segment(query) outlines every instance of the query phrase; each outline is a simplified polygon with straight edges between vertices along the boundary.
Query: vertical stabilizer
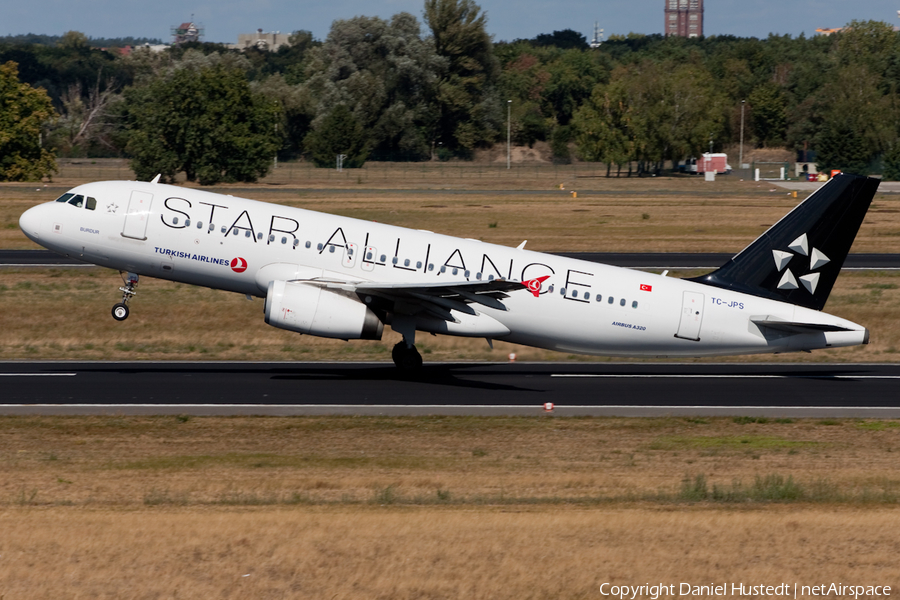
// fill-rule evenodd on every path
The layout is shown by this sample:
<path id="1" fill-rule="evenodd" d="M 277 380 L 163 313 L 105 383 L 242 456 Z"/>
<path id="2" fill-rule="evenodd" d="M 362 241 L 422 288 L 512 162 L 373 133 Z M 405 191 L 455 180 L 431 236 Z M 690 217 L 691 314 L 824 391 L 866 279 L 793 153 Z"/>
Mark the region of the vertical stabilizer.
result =
<path id="1" fill-rule="evenodd" d="M 817 310 L 822 310 L 879 185 L 878 179 L 840 173 L 819 189 L 746 248 L 717 270 L 692 280 L 703 284 L 781 301 Z"/>

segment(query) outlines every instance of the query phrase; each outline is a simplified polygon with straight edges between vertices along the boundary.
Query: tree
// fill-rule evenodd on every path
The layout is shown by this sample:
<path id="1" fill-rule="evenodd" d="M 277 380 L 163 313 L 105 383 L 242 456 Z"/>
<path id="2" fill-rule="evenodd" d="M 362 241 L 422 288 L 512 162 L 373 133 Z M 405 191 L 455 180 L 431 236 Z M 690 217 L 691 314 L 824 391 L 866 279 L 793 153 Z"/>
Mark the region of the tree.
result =
<path id="1" fill-rule="evenodd" d="M 433 138 L 443 143 L 444 147 L 465 154 L 471 152 L 477 145 L 493 141 L 498 134 L 504 115 L 499 99 L 492 94 L 499 72 L 498 63 L 494 55 L 490 38 L 485 29 L 486 17 L 480 13 L 480 7 L 472 0 L 426 0 L 424 18 L 432 33 L 432 39 L 436 53 L 447 60 L 446 71 L 441 75 L 437 100 L 439 115 Z"/>
<path id="2" fill-rule="evenodd" d="M 370 137 L 373 156 L 383 160 L 424 160 L 430 157 L 430 131 L 434 126 L 436 110 L 434 106 L 437 92 L 437 73 L 443 69 L 446 61 L 437 56 L 432 45 L 421 38 L 419 22 L 410 13 L 398 13 L 388 21 L 375 17 L 358 17 L 334 22 L 327 38 L 320 48 L 312 49 L 309 70 L 313 73 L 304 85 L 315 105 L 314 129 L 339 104 L 346 105 Z"/>
<path id="3" fill-rule="evenodd" d="M 551 34 L 540 34 L 529 41 L 532 45 L 537 47 L 546 46 L 554 46 L 561 49 L 570 49 L 585 50 L 589 47 L 586 39 L 584 35 L 571 29 L 566 29 L 559 31 L 555 31 Z"/>
<path id="4" fill-rule="evenodd" d="M 628 105 L 628 96 L 626 87 L 621 79 L 617 78 L 609 84 L 596 86 L 591 96 L 576 112 L 572 122 L 576 132 L 576 145 L 583 160 L 607 163 L 607 177 L 613 164 L 618 165 L 620 171 L 622 164 L 628 163 L 635 158 L 636 133 L 631 128 L 632 113 Z"/>
<path id="5" fill-rule="evenodd" d="M 889 151 L 884 155 L 884 164 L 883 179 L 887 181 L 900 181 L 900 140 L 896 140 Z"/>
<path id="6" fill-rule="evenodd" d="M 132 166 L 139 179 L 148 179 L 159 173 L 168 181 L 172 181 L 178 172 L 183 171 L 189 181 L 198 181 L 203 185 L 236 181 L 252 182 L 265 175 L 270 169 L 274 155 L 280 144 L 275 132 L 275 126 L 279 117 L 279 106 L 251 88 L 242 70 L 219 62 L 214 58 L 207 61 L 185 62 L 142 86 L 130 88 L 125 92 L 127 126 L 129 137 L 127 148 L 132 157 Z"/>
<path id="7" fill-rule="evenodd" d="M 342 163 L 343 167 L 352 168 L 362 167 L 368 157 L 370 150 L 370 144 L 365 130 L 346 105 L 340 104 L 334 108 L 304 140 L 304 144 L 307 154 L 317 167 L 325 168 L 335 166 L 337 155 L 344 154 L 346 157 Z"/>
<path id="8" fill-rule="evenodd" d="M 754 89 L 748 99 L 750 114 L 750 123 L 760 145 L 765 146 L 780 146 L 784 144 L 787 117 L 785 99 L 779 87 L 773 83 L 766 83 Z"/>
<path id="9" fill-rule="evenodd" d="M 17 66 L 13 61 L 0 65 L 0 181 L 22 181 L 35 180 L 56 171 L 56 164 L 52 153 L 44 148 L 41 143 L 42 128 L 56 117 L 49 97 L 43 89 L 35 89 L 28 85 L 19 81 Z"/>

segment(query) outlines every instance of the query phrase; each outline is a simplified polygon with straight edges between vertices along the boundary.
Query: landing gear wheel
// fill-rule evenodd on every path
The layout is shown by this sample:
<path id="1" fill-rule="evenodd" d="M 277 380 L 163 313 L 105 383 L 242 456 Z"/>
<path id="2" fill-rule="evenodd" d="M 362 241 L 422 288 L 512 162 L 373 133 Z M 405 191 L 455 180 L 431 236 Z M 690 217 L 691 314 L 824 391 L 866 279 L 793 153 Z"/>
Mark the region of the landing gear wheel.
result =
<path id="1" fill-rule="evenodd" d="M 422 358 L 414 346 L 409 346 L 402 341 L 395 345 L 392 351 L 392 358 L 396 367 L 405 371 L 414 371 L 422 368 L 423 363 Z"/>
<path id="2" fill-rule="evenodd" d="M 124 321 L 129 315 L 129 309 L 126 304 L 122 303 L 117 303 L 112 309 L 112 315 L 115 320 L 120 321 Z"/>

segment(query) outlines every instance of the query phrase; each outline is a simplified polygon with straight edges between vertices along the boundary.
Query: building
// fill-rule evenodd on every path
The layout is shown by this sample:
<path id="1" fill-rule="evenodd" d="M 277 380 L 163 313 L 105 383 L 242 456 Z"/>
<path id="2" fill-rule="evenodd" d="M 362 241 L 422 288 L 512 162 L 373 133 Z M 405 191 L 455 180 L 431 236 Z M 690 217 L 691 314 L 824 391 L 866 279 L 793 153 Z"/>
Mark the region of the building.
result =
<path id="1" fill-rule="evenodd" d="M 178 26 L 171 27 L 171 33 L 173 37 L 173 45 L 178 45 L 189 42 L 199 42 L 204 32 L 202 25 L 195 24 L 194 22 L 185 22 Z"/>
<path id="2" fill-rule="evenodd" d="M 703 0 L 665 0 L 665 17 L 664 32 L 666 36 L 696 37 L 703 36 L 703 17 L 704 13 Z"/>
<path id="3" fill-rule="evenodd" d="M 234 48 L 241 50 L 251 47 L 255 47 L 260 50 L 276 52 L 282 46 L 289 45 L 289 34 L 278 32 L 265 32 L 260 28 L 255 33 L 249 34 L 239 34 L 238 39 L 238 44 Z"/>

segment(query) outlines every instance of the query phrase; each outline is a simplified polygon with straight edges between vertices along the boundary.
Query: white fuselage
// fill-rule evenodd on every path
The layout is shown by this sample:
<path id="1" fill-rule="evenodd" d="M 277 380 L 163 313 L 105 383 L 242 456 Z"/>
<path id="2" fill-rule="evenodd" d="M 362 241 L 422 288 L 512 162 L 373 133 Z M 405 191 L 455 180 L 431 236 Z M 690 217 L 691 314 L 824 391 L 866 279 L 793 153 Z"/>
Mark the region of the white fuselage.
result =
<path id="1" fill-rule="evenodd" d="M 818 311 L 675 278 L 438 234 L 151 182 L 92 182 L 70 191 L 96 200 L 95 209 L 56 201 L 40 205 L 24 213 L 19 222 L 28 237 L 51 250 L 111 268 L 169 280 L 264 297 L 271 281 L 322 278 L 340 281 L 431 285 L 494 279 L 525 281 L 547 276 L 537 297 L 525 288 L 512 292 L 502 301 L 507 311 L 473 304 L 478 313 L 491 319 L 469 319 L 469 328 L 455 334 L 491 338 L 565 352 L 620 356 L 701 356 L 796 351 L 864 343 L 868 332 L 857 324 Z M 848 330 L 774 335 L 750 321 L 759 318 L 837 326 Z"/>

